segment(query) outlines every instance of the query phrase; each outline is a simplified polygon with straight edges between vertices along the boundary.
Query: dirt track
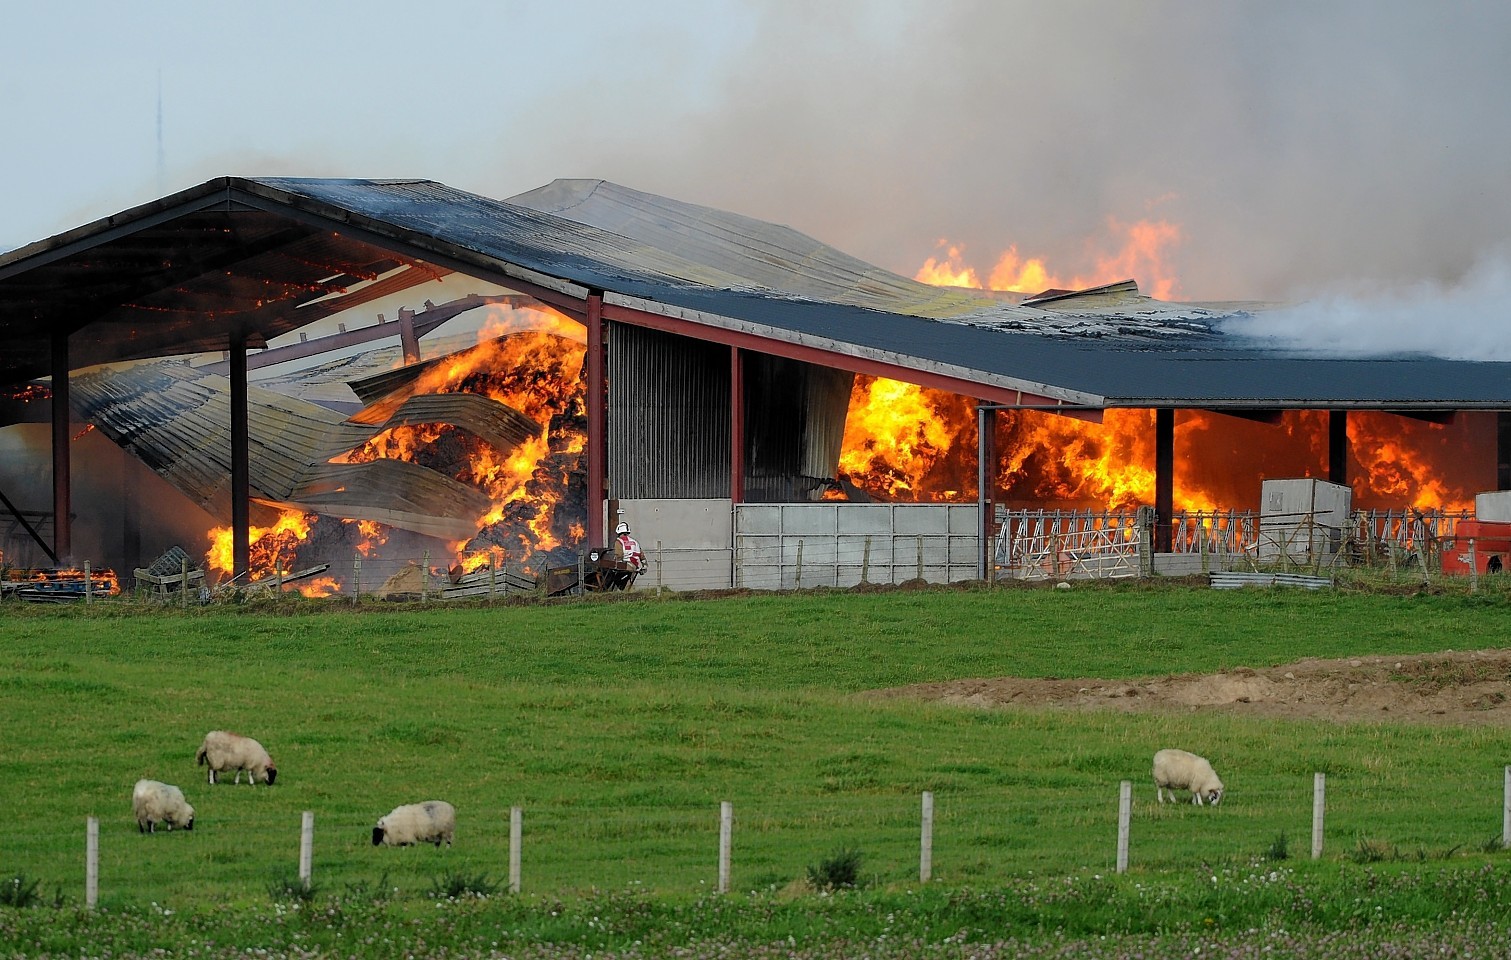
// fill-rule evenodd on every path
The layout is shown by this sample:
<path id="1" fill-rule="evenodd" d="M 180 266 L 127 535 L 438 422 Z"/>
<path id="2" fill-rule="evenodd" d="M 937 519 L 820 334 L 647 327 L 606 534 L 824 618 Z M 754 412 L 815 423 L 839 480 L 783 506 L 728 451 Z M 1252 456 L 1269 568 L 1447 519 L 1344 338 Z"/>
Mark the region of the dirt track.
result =
<path id="1" fill-rule="evenodd" d="M 1137 680 L 981 678 L 872 691 L 873 696 L 919 698 L 987 708 L 1011 705 L 1071 709 L 1156 710 L 1226 710 L 1255 716 L 1326 719 L 1343 722 L 1376 721 L 1461 724 L 1511 724 L 1511 649 L 1398 656 L 1375 656 L 1336 660 L 1308 659 L 1277 667 L 1257 669 L 1239 668 L 1218 674 L 1169 676 Z"/>

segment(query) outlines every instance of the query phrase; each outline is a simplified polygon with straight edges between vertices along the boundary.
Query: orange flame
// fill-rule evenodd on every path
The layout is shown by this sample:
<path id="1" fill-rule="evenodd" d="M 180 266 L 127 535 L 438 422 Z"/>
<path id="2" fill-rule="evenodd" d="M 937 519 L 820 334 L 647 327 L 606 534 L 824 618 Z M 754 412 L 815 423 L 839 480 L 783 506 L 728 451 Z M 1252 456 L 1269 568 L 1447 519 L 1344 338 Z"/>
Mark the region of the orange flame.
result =
<path id="1" fill-rule="evenodd" d="M 340 583 L 336 578 L 327 576 L 320 576 L 307 581 L 301 581 L 292 585 L 301 595 L 312 598 L 325 597 L 336 594 L 340 589 Z"/>
<path id="2" fill-rule="evenodd" d="M 1139 282 L 1140 289 L 1156 299 L 1169 300 L 1179 294 L 1179 283 L 1167 256 L 1183 239 L 1180 227 L 1168 221 L 1143 219 L 1129 224 L 1108 216 L 1105 239 L 1094 244 L 1087 256 L 1096 266 L 1089 271 L 1063 275 L 1052 272 L 1041 257 L 1026 257 L 1012 244 L 999 257 L 982 284 L 979 272 L 965 261 L 962 247 L 947 240 L 939 241 L 944 257 L 928 257 L 913 279 L 929 284 L 1038 294 L 1049 289 L 1082 289 L 1133 278 Z"/>
<path id="3" fill-rule="evenodd" d="M 453 464 L 457 478 L 486 492 L 493 504 L 476 522 L 480 531 L 508 519 L 515 532 L 519 557 L 562 547 L 556 512 L 566 492 L 573 458 L 585 448 L 586 438 L 578 423 L 585 399 L 580 374 L 585 347 L 582 327 L 552 312 L 533 322 L 542 327 L 488 340 L 427 370 L 415 383 L 413 393 L 470 392 L 487 396 L 516 410 L 540 424 L 541 432 L 504 452 L 479 441 L 468 441 L 465 463 Z M 362 448 L 339 459 L 354 463 L 386 458 L 423 462 L 442 439 L 457 433 L 450 425 L 426 424 L 396 427 L 378 434 Z M 464 559 L 462 566 L 467 573 L 487 562 L 487 554 Z M 491 319 L 485 330 L 498 330 L 509 324 Z M 462 554 L 469 540 L 452 544 L 453 552 Z M 581 524 L 576 524 L 571 535 L 581 540 Z M 505 320 L 521 311 L 504 311 Z"/>
<path id="4" fill-rule="evenodd" d="M 1002 411 L 998 418 L 995 500 L 1017 506 L 1122 510 L 1154 503 L 1154 411 L 1107 410 L 1101 425 L 1036 411 Z M 975 498 L 977 456 L 974 401 L 956 395 L 893 381 L 856 376 L 840 459 L 840 476 L 874 499 L 929 501 Z M 1451 424 L 1425 423 L 1385 413 L 1351 412 L 1348 419 L 1349 473 L 1356 508 L 1470 509 L 1475 493 L 1494 484 L 1494 414 L 1460 413 Z M 1180 411 L 1176 417 L 1174 499 L 1179 510 L 1257 509 L 1262 479 L 1327 476 L 1328 417 L 1322 411 L 1291 411 L 1271 424 L 1198 411 Z"/>
<path id="5" fill-rule="evenodd" d="M 375 521 L 359 519 L 357 520 L 344 520 L 343 523 L 355 526 L 359 538 L 355 545 L 355 550 L 365 557 L 372 556 L 375 551 L 386 543 L 388 538 L 388 528 L 384 525 Z"/>
<path id="6" fill-rule="evenodd" d="M 316 516 L 294 510 L 285 510 L 272 527 L 249 526 L 249 562 L 248 581 L 258 580 L 274 574 L 280 568 L 286 573 L 292 572 L 299 543 L 307 538 Z M 232 526 L 212 528 L 209 534 L 211 545 L 205 556 L 209 568 L 225 577 L 231 576 L 234 570 L 234 539 Z"/>
<path id="7" fill-rule="evenodd" d="M 962 489 L 961 483 L 939 483 L 936 474 L 953 449 L 974 464 L 972 405 L 966 398 L 889 379 L 857 375 L 853 388 L 839 463 L 839 472 L 872 496 L 883 499 L 938 500 L 946 488 Z"/>

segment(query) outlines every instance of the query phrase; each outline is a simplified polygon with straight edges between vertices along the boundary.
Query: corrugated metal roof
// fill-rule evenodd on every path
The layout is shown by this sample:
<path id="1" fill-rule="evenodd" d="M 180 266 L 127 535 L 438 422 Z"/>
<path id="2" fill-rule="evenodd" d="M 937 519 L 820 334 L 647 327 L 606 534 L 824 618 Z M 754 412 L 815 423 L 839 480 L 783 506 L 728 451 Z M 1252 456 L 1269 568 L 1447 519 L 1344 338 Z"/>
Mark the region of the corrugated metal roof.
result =
<path id="1" fill-rule="evenodd" d="M 222 348 L 236 328 L 264 339 L 301 326 L 332 290 L 402 262 L 475 272 L 488 280 L 528 279 L 577 298 L 599 289 L 607 302 L 670 318 L 708 339 L 748 336 L 776 345 L 797 344 L 845 370 L 883 363 L 981 385 L 984 397 L 1018 390 L 1089 406 L 1511 408 L 1511 364 L 1407 358 L 1341 359 L 1298 356 L 1214 330 L 1214 321 L 1251 306 L 1168 304 L 1125 290 L 1034 305 L 1006 302 L 973 291 L 939 290 L 884 272 L 784 227 L 593 181 L 561 181 L 509 201 L 489 199 L 425 180 L 223 178 L 0 257 L 0 383 L 45 372 L 48 340 L 57 329 L 71 330 L 77 363 Z"/>
<path id="2" fill-rule="evenodd" d="M 1511 364 L 1417 358 L 1337 359 L 1294 356 L 1217 332 L 1206 323 L 1224 316 L 1220 308 L 1164 304 L 1136 294 L 1121 306 L 1061 300 L 1054 309 L 1028 307 L 960 294 L 952 323 L 894 311 L 793 294 L 770 287 L 785 274 L 811 282 L 795 253 L 782 270 L 772 270 L 773 257 L 751 255 L 750 275 L 722 284 L 707 283 L 710 270 L 727 275 L 738 260 L 707 253 L 701 266 L 675 254 L 718 245 L 720 230 L 711 230 L 676 251 L 663 251 L 643 241 L 511 203 L 471 195 L 436 183 L 281 179 L 260 184 L 314 200 L 587 288 L 614 291 L 631 304 L 724 328 L 732 320 L 748 333 L 835 350 L 839 366 L 846 354 L 862 354 L 943 371 L 1005 389 L 1025 389 L 1087 405 L 1205 407 L 1511 407 Z M 749 246 L 754 238 L 801 237 L 797 232 L 738 217 L 747 232 L 723 231 L 725 244 Z M 822 257 L 831 286 L 866 290 L 876 268 L 843 274 L 846 257 Z M 658 239 L 675 228 L 639 229 L 656 218 L 622 216 L 614 225 Z M 877 292 L 871 303 L 889 302 L 889 295 Z M 623 207 L 625 191 L 618 190 L 616 204 Z M 560 201 L 549 206 L 571 213 Z"/>

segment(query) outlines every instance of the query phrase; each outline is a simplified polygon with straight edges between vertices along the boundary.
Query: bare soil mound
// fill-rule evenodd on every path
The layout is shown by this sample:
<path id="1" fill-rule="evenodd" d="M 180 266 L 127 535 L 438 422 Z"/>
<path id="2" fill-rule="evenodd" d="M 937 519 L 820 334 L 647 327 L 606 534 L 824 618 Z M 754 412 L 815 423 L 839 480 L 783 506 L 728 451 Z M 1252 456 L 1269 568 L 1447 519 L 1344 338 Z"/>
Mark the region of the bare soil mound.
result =
<path id="1" fill-rule="evenodd" d="M 1256 716 L 1357 722 L 1362 721 L 1511 725 L 1511 649 L 1390 656 L 1380 655 L 1336 660 L 1308 659 L 1276 667 L 1256 669 L 1241 667 L 1215 674 L 1168 676 L 1125 681 L 1078 678 L 973 678 L 872 691 L 870 696 L 914 698 L 985 708 L 1009 706 L 1050 708 L 1166 711 L 1224 710 Z"/>

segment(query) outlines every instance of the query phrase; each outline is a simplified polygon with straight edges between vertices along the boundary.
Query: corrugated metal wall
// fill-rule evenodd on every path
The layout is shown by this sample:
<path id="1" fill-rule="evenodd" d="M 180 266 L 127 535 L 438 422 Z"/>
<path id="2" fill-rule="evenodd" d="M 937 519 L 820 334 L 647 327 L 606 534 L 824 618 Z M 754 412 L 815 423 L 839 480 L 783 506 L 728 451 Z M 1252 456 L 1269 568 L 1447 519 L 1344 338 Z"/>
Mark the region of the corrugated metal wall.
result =
<path id="1" fill-rule="evenodd" d="M 729 496 L 729 347 L 632 326 L 612 323 L 609 327 L 608 445 L 609 497 L 623 499 L 708 498 Z M 787 502 L 814 499 L 822 481 L 835 477 L 853 379 L 850 372 L 744 351 L 746 501 Z"/>
<path id="2" fill-rule="evenodd" d="M 633 326 L 608 324 L 608 496 L 621 499 L 724 498 L 730 497 L 730 355 L 728 347 Z"/>

